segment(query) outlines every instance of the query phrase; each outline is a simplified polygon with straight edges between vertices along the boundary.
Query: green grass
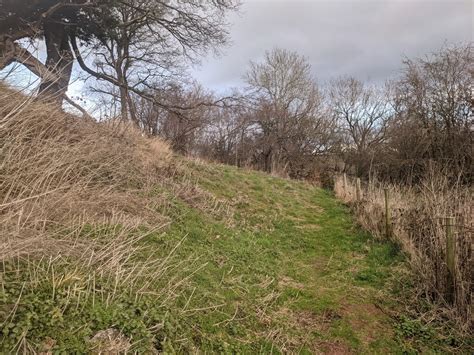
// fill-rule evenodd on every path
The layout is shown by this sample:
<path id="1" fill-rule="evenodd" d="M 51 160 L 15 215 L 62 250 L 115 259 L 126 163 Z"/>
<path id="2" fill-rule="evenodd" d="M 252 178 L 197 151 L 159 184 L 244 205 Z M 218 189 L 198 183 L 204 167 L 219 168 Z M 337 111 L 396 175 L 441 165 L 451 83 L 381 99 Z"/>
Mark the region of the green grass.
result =
<path id="1" fill-rule="evenodd" d="M 390 285 L 404 267 L 404 259 L 395 245 L 375 240 L 356 226 L 347 208 L 336 200 L 331 193 L 304 183 L 275 178 L 258 172 L 249 172 L 230 167 L 186 161 L 189 177 L 199 187 L 214 197 L 216 203 L 191 203 L 160 187 L 151 198 L 169 194 L 168 204 L 156 211 L 169 217 L 171 223 L 165 230 L 149 235 L 144 242 L 146 247 L 138 257 L 144 259 L 152 254 L 166 256 L 180 243 L 173 254 L 170 271 L 150 287 L 157 292 L 174 283 L 181 282 L 171 300 L 151 294 L 136 298 L 126 289 L 111 303 L 100 297 L 81 300 L 71 299 L 67 285 L 54 286 L 49 278 L 40 278 L 33 286 L 26 282 L 29 276 L 19 274 L 15 265 L 4 265 L 0 307 L 1 341 L 0 349 L 6 351 L 17 348 L 25 338 L 31 348 L 40 349 L 48 337 L 54 340 L 53 352 L 87 352 L 91 346 L 88 341 L 97 331 L 113 327 L 132 339 L 134 351 L 146 352 L 152 347 L 165 352 L 279 353 L 284 352 L 312 353 L 317 352 L 393 353 L 442 352 L 447 349 L 429 327 L 415 323 L 407 318 L 397 321 L 388 316 L 396 306 Z M 56 274 L 66 274 L 73 269 L 67 262 L 57 267 Z M 107 293 L 114 287 L 104 280 L 103 285 L 93 285 Z M 7 318 L 21 292 L 22 296 L 13 318 Z M 46 269 L 46 260 L 37 264 Z"/>

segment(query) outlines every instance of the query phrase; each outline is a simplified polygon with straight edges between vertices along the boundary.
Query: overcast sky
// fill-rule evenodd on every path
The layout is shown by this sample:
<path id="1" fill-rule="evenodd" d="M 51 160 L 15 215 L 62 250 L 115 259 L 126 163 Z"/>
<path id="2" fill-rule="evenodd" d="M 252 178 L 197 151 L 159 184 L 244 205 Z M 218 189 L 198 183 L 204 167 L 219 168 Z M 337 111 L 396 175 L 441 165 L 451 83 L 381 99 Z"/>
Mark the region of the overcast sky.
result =
<path id="1" fill-rule="evenodd" d="M 474 18 L 473 0 L 242 0 L 243 4 L 238 14 L 232 14 L 229 19 L 231 44 L 223 49 L 220 58 L 210 55 L 202 60 L 202 65 L 192 70 L 192 75 L 205 86 L 222 94 L 234 87 L 244 86 L 242 78 L 248 67 L 249 60 L 258 61 L 262 59 L 266 50 L 278 47 L 296 51 L 307 58 L 319 83 L 323 84 L 331 78 L 348 75 L 374 83 L 381 83 L 399 74 L 403 57 L 413 58 L 423 56 L 439 49 L 446 44 L 473 42 Z M 73 81 L 68 91 L 70 96 L 88 98 L 82 81 Z M 36 78 L 27 69 L 18 71 L 18 78 L 9 78 L 13 83 L 30 81 Z"/>
<path id="2" fill-rule="evenodd" d="M 474 11 L 472 1 L 467 0 L 243 0 L 243 5 L 239 15 L 232 15 L 229 19 L 232 24 L 231 31 L 231 43 L 219 58 L 209 57 L 203 60 L 202 67 L 194 69 L 194 76 L 204 85 L 217 91 L 224 91 L 229 87 L 242 85 L 242 77 L 250 60 L 258 61 L 262 58 L 266 50 L 278 47 L 294 50 L 305 56 L 311 64 L 318 81 L 323 82 L 335 76 L 348 75 L 374 82 L 382 82 L 398 73 L 404 56 L 412 58 L 422 56 L 440 48 L 446 43 L 456 43 L 472 41 Z"/>

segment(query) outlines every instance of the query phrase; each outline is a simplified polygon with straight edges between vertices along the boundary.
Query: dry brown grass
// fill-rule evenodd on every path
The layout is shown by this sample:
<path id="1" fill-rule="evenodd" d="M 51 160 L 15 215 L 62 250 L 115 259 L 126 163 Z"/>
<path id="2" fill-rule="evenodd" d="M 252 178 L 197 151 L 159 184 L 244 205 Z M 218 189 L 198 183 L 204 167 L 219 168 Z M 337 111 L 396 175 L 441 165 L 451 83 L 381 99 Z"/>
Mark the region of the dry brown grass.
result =
<path id="1" fill-rule="evenodd" d="M 115 121 L 100 123 L 89 121 L 67 114 L 52 106 L 11 90 L 0 83 L 0 287 L 4 286 L 2 272 L 17 275 L 22 290 L 4 322 L 14 319 L 16 309 L 26 291 L 33 289 L 46 280 L 56 289 L 67 289 L 67 299 L 77 301 L 77 308 L 86 302 L 100 299 L 101 303 L 110 304 L 121 292 L 136 298 L 152 293 L 159 305 L 172 302 L 186 285 L 189 275 L 199 268 L 195 260 L 175 260 L 174 254 L 180 243 L 165 253 L 147 249 L 144 241 L 150 234 L 159 232 L 169 224 L 168 218 L 159 213 L 169 203 L 166 196 L 154 192 L 159 185 L 171 193 L 181 188 L 181 194 L 188 199 L 199 199 L 199 195 L 187 180 L 182 167 L 172 156 L 169 146 L 160 140 L 145 137 L 134 127 Z M 17 351 L 30 349 L 26 334 L 17 345 Z M 156 290 L 152 285 L 160 278 L 166 286 Z"/>
<path id="2" fill-rule="evenodd" d="M 354 179 L 348 179 L 345 190 L 343 176 L 335 179 L 335 193 L 339 198 L 353 206 L 360 225 L 378 238 L 386 238 L 384 188 L 389 187 L 389 201 L 392 218 L 392 237 L 409 256 L 415 274 L 419 280 L 416 296 L 429 301 L 438 306 L 432 308 L 432 314 L 424 316 L 455 320 L 465 332 L 472 328 L 472 266 L 473 260 L 472 255 L 473 207 L 472 192 L 468 187 L 454 186 L 440 173 L 432 173 L 421 186 L 409 188 L 372 182 L 363 187 L 363 197 L 360 203 L 356 203 L 355 184 Z M 447 302 L 447 294 L 446 237 L 445 228 L 441 217 L 455 216 L 455 226 L 456 253 L 455 298 L 453 305 Z"/>
<path id="3" fill-rule="evenodd" d="M 128 262 L 141 251 L 141 240 L 166 225 L 167 220 L 157 212 L 155 204 L 163 202 L 158 198 L 149 198 L 149 192 L 173 170 L 169 146 L 160 140 L 144 138 L 135 128 L 117 122 L 99 123 L 82 120 L 64 113 L 56 108 L 19 94 L 4 87 L 0 87 L 0 262 L 18 263 L 18 272 L 29 274 L 28 287 L 33 287 L 38 278 L 51 277 L 53 283 L 67 282 L 68 277 L 63 270 L 74 270 L 74 275 L 69 275 L 80 287 L 71 291 L 71 298 L 76 290 L 90 297 L 95 294 L 92 284 L 97 277 L 114 285 L 114 289 L 126 287 L 137 293 L 146 292 L 146 285 L 161 276 L 169 267 L 163 259 L 151 256 L 147 260 Z M 115 297 L 113 292 L 106 295 L 108 303 Z M 61 267 L 62 273 L 53 272 Z M 91 275 L 91 270 L 98 270 L 96 274 Z M 172 292 L 172 286 L 165 292 Z"/>
<path id="4" fill-rule="evenodd" d="M 65 226 L 91 224 L 121 223 L 132 224 L 142 223 L 156 225 L 163 222 L 150 206 L 150 200 L 143 197 L 145 192 L 160 180 L 170 165 L 170 149 L 166 144 L 156 139 L 146 139 L 133 127 L 111 122 L 103 124 L 82 120 L 66 114 L 51 106 L 41 103 L 1 86 L 0 96 L 0 259 L 25 251 L 30 252 L 49 249 L 47 235 L 55 234 Z M 62 248 L 60 243 L 51 242 L 51 246 Z"/>

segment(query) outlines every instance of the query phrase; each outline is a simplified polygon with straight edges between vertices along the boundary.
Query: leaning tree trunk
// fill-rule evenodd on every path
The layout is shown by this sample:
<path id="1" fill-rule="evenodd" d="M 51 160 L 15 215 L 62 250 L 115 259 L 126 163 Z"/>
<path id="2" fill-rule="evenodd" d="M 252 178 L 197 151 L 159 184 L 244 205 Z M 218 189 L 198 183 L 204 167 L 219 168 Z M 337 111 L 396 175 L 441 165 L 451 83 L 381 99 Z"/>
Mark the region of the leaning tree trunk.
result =
<path id="1" fill-rule="evenodd" d="M 128 113 L 129 109 L 128 108 L 127 91 L 125 87 L 121 87 L 119 88 L 120 94 L 120 101 L 121 115 L 121 119 L 124 121 L 128 121 Z M 119 82 L 124 82 L 122 81 L 121 81 Z"/>
<path id="2" fill-rule="evenodd" d="M 72 72 L 73 64 L 73 54 L 69 44 L 67 32 L 64 25 L 55 23 L 48 23 L 44 25 L 44 32 L 47 56 L 46 63 L 46 68 L 49 73 L 53 73 L 55 75 L 47 75 L 47 73 L 41 77 L 41 82 L 39 92 L 40 97 L 56 102 L 61 105 L 64 99 L 68 87 Z"/>

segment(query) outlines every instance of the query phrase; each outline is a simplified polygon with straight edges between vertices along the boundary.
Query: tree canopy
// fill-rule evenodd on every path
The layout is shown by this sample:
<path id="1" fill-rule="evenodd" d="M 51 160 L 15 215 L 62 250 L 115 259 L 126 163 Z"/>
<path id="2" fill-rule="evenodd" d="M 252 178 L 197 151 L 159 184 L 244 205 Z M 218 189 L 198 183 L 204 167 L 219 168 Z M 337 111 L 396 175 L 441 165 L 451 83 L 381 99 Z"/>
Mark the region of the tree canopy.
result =
<path id="1" fill-rule="evenodd" d="M 228 35 L 225 14 L 229 11 L 237 10 L 238 0 L 213 0 L 209 1 L 189 0 L 3 0 L 0 5 L 0 70 L 14 62 L 23 64 L 41 79 L 40 94 L 54 96 L 60 103 L 64 99 L 70 79 L 74 60 L 78 62 L 80 68 L 95 78 L 140 94 L 144 93 L 143 86 L 147 77 L 170 70 L 172 66 L 183 60 L 195 60 L 201 55 L 226 43 Z M 21 40 L 44 40 L 47 57 L 44 63 L 40 61 L 22 45 Z M 136 70 L 133 82 L 128 82 L 117 76 L 117 69 L 113 72 L 103 69 L 107 66 L 129 68 L 134 65 L 139 67 L 143 70 Z M 92 61 L 84 55 L 86 51 L 95 53 Z"/>

